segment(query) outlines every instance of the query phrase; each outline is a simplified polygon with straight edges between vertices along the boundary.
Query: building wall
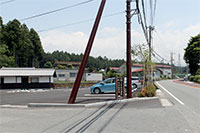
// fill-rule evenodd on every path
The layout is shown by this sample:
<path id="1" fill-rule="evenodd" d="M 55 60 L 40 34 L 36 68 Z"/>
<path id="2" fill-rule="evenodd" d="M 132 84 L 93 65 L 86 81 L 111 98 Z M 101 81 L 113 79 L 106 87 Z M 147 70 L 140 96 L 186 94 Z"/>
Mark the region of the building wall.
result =
<path id="1" fill-rule="evenodd" d="M 16 77 L 4 77 L 4 83 L 16 83 Z"/>
<path id="2" fill-rule="evenodd" d="M 171 69 L 163 69 L 163 75 L 167 76 L 165 77 L 170 77 L 171 79 Z"/>
<path id="3" fill-rule="evenodd" d="M 22 77 L 16 76 L 14 77 L 0 77 L 1 80 L 2 78 L 3 80 L 3 81 L 2 83 L 0 79 L 0 88 L 1 89 L 22 89 L 39 88 L 53 88 L 53 76 L 49 77 L 48 76 L 40 77 L 36 76 L 32 77 L 28 77 L 27 79 L 27 83 L 23 82 L 25 81 L 22 82 Z"/>
<path id="4" fill-rule="evenodd" d="M 49 83 L 50 81 L 50 77 L 39 77 L 39 83 Z"/>
<path id="5" fill-rule="evenodd" d="M 79 70 L 68 69 L 70 70 L 64 69 L 57 69 L 56 71 L 57 77 L 57 81 L 75 81 L 78 71 Z"/>
<path id="6" fill-rule="evenodd" d="M 103 77 L 102 73 L 86 73 L 85 77 L 86 75 L 86 81 L 102 81 Z"/>

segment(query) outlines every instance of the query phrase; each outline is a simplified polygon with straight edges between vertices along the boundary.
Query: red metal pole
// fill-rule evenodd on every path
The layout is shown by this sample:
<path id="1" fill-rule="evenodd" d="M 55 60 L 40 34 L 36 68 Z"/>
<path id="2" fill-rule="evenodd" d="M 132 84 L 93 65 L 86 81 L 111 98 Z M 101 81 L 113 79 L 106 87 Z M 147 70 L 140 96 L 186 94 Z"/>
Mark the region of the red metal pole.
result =
<path id="1" fill-rule="evenodd" d="M 72 91 L 69 99 L 68 103 L 71 104 L 75 102 L 79 87 L 80 87 L 80 83 L 83 75 L 86 64 L 91 50 L 93 43 L 99 23 L 102 15 L 106 0 L 102 0 L 98 12 L 95 22 L 93 26 L 92 32 L 91 32 L 89 40 L 85 51 L 84 56 L 81 63 L 80 68 L 77 75 Z"/>
<path id="2" fill-rule="evenodd" d="M 132 92 L 131 77 L 132 77 L 131 74 L 132 73 L 131 68 L 132 64 L 131 63 L 131 0 L 127 0 L 126 2 L 127 6 L 127 11 L 126 9 L 127 16 L 126 14 L 127 22 L 127 98 L 131 98 L 132 96 Z"/>

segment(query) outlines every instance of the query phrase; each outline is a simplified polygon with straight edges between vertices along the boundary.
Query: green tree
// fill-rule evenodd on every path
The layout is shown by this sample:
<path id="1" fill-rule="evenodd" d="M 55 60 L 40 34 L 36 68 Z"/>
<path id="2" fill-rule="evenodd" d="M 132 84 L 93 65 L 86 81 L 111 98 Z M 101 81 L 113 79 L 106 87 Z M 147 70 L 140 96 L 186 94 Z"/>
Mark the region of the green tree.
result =
<path id="1" fill-rule="evenodd" d="M 53 66 L 51 62 L 49 61 L 45 63 L 44 66 L 46 68 L 53 68 Z"/>
<path id="2" fill-rule="evenodd" d="M 34 57 L 35 54 L 33 48 L 34 48 L 32 43 L 30 39 L 30 36 L 28 27 L 24 24 L 22 24 L 20 29 L 21 33 L 19 37 L 18 36 L 19 40 L 19 41 L 17 45 L 17 50 L 16 52 L 18 56 L 18 60 L 17 63 L 18 61 L 18 66 L 21 67 L 31 67 L 33 66 L 33 62 L 32 64 Z"/>
<path id="3" fill-rule="evenodd" d="M 200 34 L 196 35 L 198 36 L 192 37 L 191 38 L 189 41 L 187 48 L 185 48 L 184 61 L 185 59 L 186 63 L 190 63 L 189 64 L 190 71 L 192 75 L 195 75 L 196 71 L 198 70 L 199 66 L 198 64 L 200 63 Z"/>
<path id="4" fill-rule="evenodd" d="M 1 44 L 0 47 L 0 67 L 4 67 L 2 66 L 6 67 L 10 66 L 14 67 L 15 65 L 14 61 L 14 57 L 12 56 L 10 56 L 10 57 L 5 54 L 8 52 L 8 48 L 5 44 Z"/>
<path id="5" fill-rule="evenodd" d="M 4 44 L 8 47 L 7 48 L 6 53 L 3 54 L 7 56 L 8 57 L 13 57 L 15 62 L 16 66 L 21 67 L 31 67 L 33 66 L 38 67 L 39 65 L 39 63 L 42 59 L 44 52 L 38 35 L 35 31 L 34 29 L 29 30 L 27 26 L 24 24 L 22 24 L 16 19 L 13 20 L 4 25 L 3 24 L 2 18 L 0 16 L 0 35 L 1 45 Z"/>
<path id="6" fill-rule="evenodd" d="M 23 41 L 21 40 L 20 39 L 21 34 L 20 25 L 21 25 L 19 21 L 15 19 L 13 21 L 9 21 L 6 26 L 5 24 L 3 30 L 4 30 L 3 35 L 2 41 L 8 46 L 9 51 L 8 55 L 9 53 L 9 56 L 14 56 L 15 60 L 15 62 L 17 65 L 17 67 L 19 63 L 17 62 L 19 61 L 18 56 L 19 45 L 18 44 Z"/>
<path id="7" fill-rule="evenodd" d="M 34 54 L 33 53 L 32 60 L 33 66 L 38 67 L 39 67 L 39 64 L 43 58 L 44 54 L 44 51 L 40 40 L 39 36 L 36 31 L 32 28 L 30 30 L 30 39 L 33 46 L 33 50 Z"/>

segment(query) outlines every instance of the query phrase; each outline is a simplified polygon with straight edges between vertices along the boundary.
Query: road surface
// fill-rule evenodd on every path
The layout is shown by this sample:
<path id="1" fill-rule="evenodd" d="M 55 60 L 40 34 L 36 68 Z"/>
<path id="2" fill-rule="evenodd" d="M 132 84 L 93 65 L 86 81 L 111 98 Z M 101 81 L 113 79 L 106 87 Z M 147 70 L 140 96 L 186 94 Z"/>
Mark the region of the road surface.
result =
<path id="1" fill-rule="evenodd" d="M 162 81 L 158 82 L 160 86 L 162 86 L 161 90 L 163 95 L 158 99 L 148 100 L 142 100 L 137 102 L 127 103 L 119 103 L 113 102 L 113 104 L 89 108 L 1 108 L 0 113 L 0 132 L 30 132 L 28 133 L 43 132 L 50 133 L 59 132 L 63 133 L 68 132 L 84 132 L 88 133 L 101 132 L 109 133 L 118 132 L 149 133 L 181 133 L 185 132 L 198 133 L 200 132 L 200 91 L 198 88 L 187 86 L 169 80 L 167 81 Z M 161 99 L 165 99 L 172 104 L 169 106 L 163 106 L 160 101 Z"/>

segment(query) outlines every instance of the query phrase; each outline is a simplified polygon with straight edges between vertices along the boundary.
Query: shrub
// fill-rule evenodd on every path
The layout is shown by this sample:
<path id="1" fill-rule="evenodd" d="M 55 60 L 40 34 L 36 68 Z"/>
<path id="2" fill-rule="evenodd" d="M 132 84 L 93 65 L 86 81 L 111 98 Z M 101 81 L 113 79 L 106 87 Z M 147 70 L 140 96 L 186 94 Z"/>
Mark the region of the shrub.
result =
<path id="1" fill-rule="evenodd" d="M 194 80 L 194 82 L 198 82 L 199 79 L 200 81 L 200 75 L 195 75 L 194 78 L 193 82 Z"/>
<path id="2" fill-rule="evenodd" d="M 194 81 L 194 76 L 190 76 L 189 79 L 190 81 Z"/>
<path id="3" fill-rule="evenodd" d="M 138 92 L 137 95 L 139 97 L 151 97 L 155 96 L 156 88 L 153 84 L 150 84 L 148 85 L 144 88 L 140 91 L 142 92 Z"/>
<path id="4" fill-rule="evenodd" d="M 198 78 L 197 83 L 200 84 L 200 79 L 199 80 Z"/>
<path id="5" fill-rule="evenodd" d="M 200 68 L 199 68 L 196 73 L 196 75 L 200 75 Z"/>

